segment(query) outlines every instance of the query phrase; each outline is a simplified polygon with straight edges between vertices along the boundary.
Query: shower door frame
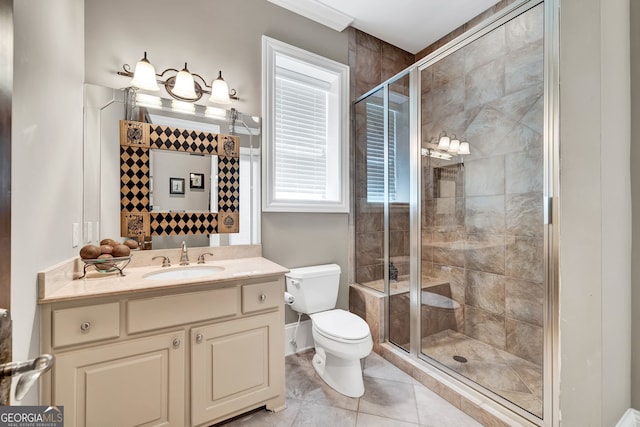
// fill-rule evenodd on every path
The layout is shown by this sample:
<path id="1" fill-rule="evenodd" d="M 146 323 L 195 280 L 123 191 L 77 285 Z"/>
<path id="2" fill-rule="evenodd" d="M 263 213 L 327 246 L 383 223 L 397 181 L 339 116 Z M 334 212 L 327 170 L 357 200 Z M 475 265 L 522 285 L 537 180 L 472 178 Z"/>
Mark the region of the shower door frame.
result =
<path id="1" fill-rule="evenodd" d="M 410 97 L 416 101 L 411 103 L 412 110 L 411 115 L 411 183 L 412 187 L 410 216 L 411 232 L 410 236 L 411 262 L 411 332 L 410 355 L 436 368 L 468 386 L 474 391 L 489 398 L 535 425 L 546 426 L 558 426 L 559 422 L 557 411 L 559 407 L 558 360 L 558 308 L 556 302 L 558 298 L 558 232 L 559 146 L 558 142 L 559 82 L 558 76 L 559 40 L 558 32 L 559 11 L 558 0 L 524 0 L 515 3 L 496 14 L 481 24 L 463 34 L 414 64 L 410 69 L 411 81 Z M 422 181 L 420 173 L 421 145 L 422 138 L 420 72 L 520 15 L 541 4 L 544 8 L 544 64 L 543 187 L 544 263 L 545 279 L 543 339 L 543 417 L 539 418 L 498 394 L 477 384 L 469 379 L 421 353 L 420 287 L 421 283 L 421 208 Z"/>

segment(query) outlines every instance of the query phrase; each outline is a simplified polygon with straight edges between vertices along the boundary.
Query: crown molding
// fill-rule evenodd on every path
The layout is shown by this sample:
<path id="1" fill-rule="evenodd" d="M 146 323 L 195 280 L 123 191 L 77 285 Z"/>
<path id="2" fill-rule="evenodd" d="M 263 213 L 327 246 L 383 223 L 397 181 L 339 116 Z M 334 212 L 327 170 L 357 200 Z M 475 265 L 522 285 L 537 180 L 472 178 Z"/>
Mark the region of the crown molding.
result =
<path id="1" fill-rule="evenodd" d="M 353 22 L 355 18 L 338 11 L 315 0 L 267 0 L 270 2 L 288 10 L 326 26 L 335 30 L 341 32 Z"/>

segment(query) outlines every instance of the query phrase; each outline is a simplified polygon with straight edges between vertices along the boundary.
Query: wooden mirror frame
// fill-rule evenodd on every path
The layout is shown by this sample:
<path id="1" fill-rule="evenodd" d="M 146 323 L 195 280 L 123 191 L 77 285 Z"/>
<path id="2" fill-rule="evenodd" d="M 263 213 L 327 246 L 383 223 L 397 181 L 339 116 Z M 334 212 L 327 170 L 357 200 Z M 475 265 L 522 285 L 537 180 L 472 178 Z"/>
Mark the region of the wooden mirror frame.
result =
<path id="1" fill-rule="evenodd" d="M 169 236 L 173 235 L 239 233 L 239 137 L 231 135 L 219 134 L 134 121 L 120 120 L 121 236 L 137 238 L 140 242 L 146 236 Z M 218 156 L 218 212 L 150 212 L 150 204 L 149 173 L 150 175 L 149 149 L 156 149 Z"/>

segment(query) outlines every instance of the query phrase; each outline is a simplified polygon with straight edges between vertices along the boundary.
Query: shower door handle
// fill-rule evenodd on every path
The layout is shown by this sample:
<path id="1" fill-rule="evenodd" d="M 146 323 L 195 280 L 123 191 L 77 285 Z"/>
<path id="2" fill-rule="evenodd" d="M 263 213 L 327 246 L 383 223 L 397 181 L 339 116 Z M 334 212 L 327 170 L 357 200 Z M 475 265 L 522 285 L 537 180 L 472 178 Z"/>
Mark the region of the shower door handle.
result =
<path id="1" fill-rule="evenodd" d="M 553 208 L 553 198 L 549 196 L 545 196 L 543 199 L 543 221 L 544 225 L 548 225 L 552 224 L 552 220 L 553 214 L 552 216 Z"/>

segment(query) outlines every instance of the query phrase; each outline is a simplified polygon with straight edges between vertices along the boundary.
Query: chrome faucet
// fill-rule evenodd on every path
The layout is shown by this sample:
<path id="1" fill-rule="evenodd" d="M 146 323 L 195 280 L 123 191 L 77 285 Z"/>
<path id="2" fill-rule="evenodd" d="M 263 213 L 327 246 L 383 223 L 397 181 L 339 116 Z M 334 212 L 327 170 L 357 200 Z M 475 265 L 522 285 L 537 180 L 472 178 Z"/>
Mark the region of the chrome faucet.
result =
<path id="1" fill-rule="evenodd" d="M 212 256 L 215 254 L 208 252 L 210 253 L 204 253 L 199 256 L 197 262 L 199 264 L 204 264 L 205 262 L 205 256 Z"/>
<path id="2" fill-rule="evenodd" d="M 170 259 L 168 257 L 159 255 L 161 256 L 156 256 L 151 259 L 153 260 L 161 258 L 163 259 L 162 266 L 163 267 L 170 267 L 171 265 Z"/>
<path id="3" fill-rule="evenodd" d="M 182 241 L 181 246 L 181 256 L 179 265 L 183 266 L 185 265 L 189 265 L 189 262 L 188 253 L 185 241 Z"/>

